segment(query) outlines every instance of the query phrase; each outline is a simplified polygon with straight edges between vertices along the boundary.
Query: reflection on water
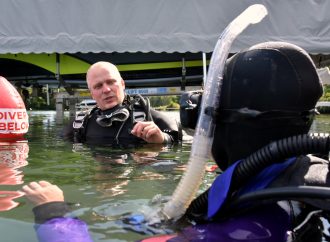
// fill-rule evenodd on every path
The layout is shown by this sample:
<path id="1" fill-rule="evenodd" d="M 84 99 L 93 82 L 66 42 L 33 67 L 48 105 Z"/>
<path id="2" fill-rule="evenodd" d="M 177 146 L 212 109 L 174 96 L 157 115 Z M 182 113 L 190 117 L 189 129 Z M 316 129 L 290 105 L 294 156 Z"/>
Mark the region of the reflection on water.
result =
<path id="1" fill-rule="evenodd" d="M 8 190 L 8 185 L 19 185 L 23 184 L 23 174 L 20 168 L 28 164 L 27 160 L 29 149 L 27 141 L 18 141 L 16 142 L 0 142 L 0 184 L 2 188 L 7 190 L 2 190 L 0 192 L 0 211 L 6 211 L 14 208 L 20 204 L 13 200 L 22 196 L 21 192 Z"/>
<path id="2" fill-rule="evenodd" d="M 149 203 L 157 194 L 161 194 L 164 199 L 172 194 L 181 177 L 190 152 L 192 137 L 185 134 L 183 144 L 171 146 L 147 145 L 139 148 L 115 149 L 108 147 L 95 147 L 83 145 L 73 145 L 72 143 L 63 141 L 60 134 L 63 126 L 56 124 L 56 112 L 50 111 L 48 112 L 30 112 L 30 129 L 26 137 L 29 143 L 24 143 L 23 148 L 13 146 L 0 146 L 1 164 L 2 172 L 0 176 L 1 189 L 5 194 L 0 193 L 0 223 L 0 232 L 3 236 L 1 241 L 36 241 L 33 224 L 32 206 L 16 193 L 22 185 L 35 180 L 47 180 L 58 185 L 63 189 L 67 201 L 76 205 L 74 213 L 88 223 L 94 241 L 134 241 L 145 237 L 145 234 L 153 232 L 145 228 L 137 227 L 123 222 L 128 215 L 150 213 L 154 205 Z M 328 132 L 330 116 L 322 115 L 313 125 L 312 132 Z M 214 180 L 215 172 L 208 172 L 201 187 L 203 191 Z M 172 117 L 178 119 L 178 112 L 168 112 Z M 154 230 L 158 233 L 163 233 L 167 230 Z M 144 231 L 137 232 L 138 228 Z M 8 147 L 12 150 L 8 153 Z"/>

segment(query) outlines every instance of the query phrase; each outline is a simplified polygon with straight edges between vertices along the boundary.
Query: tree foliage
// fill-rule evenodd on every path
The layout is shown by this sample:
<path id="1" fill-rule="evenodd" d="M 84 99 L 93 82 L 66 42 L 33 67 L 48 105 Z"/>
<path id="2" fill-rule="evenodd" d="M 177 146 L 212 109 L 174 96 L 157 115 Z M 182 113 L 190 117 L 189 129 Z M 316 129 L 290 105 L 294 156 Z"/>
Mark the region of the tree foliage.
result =
<path id="1" fill-rule="evenodd" d="M 179 102 L 180 96 L 176 96 L 172 95 L 170 96 L 155 96 L 149 97 L 150 101 L 152 107 L 160 109 L 170 109 L 168 108 L 175 109 L 179 109 Z"/>

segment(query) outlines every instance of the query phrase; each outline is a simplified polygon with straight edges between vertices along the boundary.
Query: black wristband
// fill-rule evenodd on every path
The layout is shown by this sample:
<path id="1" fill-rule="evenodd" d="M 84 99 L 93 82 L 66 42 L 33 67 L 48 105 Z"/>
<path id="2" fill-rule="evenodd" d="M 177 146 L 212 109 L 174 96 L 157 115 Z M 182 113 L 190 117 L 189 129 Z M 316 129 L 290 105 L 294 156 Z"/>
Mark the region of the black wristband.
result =
<path id="1" fill-rule="evenodd" d="M 50 202 L 34 207 L 32 211 L 33 211 L 35 218 L 35 223 L 37 224 L 41 224 L 45 222 L 50 219 L 58 217 L 64 217 L 65 214 L 71 211 L 70 207 L 69 206 L 66 202 Z"/>

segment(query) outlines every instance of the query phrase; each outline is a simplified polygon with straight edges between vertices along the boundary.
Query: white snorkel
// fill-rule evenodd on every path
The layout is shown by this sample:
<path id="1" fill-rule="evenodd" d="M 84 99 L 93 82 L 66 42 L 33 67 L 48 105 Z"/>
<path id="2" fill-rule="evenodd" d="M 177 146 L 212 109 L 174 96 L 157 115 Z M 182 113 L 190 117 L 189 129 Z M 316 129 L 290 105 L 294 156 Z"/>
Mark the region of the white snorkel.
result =
<path id="1" fill-rule="evenodd" d="M 260 22 L 267 14 L 267 10 L 263 5 L 257 4 L 249 7 L 233 20 L 222 33 L 217 42 L 212 55 L 202 100 L 201 110 L 195 132 L 190 155 L 186 171 L 180 181 L 170 200 L 165 205 L 161 211 L 166 219 L 178 219 L 183 215 L 193 199 L 198 190 L 204 176 L 206 162 L 210 159 L 211 149 L 213 141 L 213 135 L 215 126 L 209 111 L 216 110 L 219 105 L 220 95 L 225 64 L 231 45 L 234 40 L 248 25 Z"/>

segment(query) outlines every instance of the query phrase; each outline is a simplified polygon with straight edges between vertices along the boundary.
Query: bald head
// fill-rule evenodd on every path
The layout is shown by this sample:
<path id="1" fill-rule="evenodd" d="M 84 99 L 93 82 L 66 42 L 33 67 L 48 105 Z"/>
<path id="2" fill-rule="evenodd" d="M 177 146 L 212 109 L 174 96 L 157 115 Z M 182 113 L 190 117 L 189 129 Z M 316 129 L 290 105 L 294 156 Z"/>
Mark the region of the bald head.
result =
<path id="1" fill-rule="evenodd" d="M 125 95 L 124 88 L 125 90 L 125 84 L 116 66 L 111 63 L 102 61 L 94 64 L 88 69 L 86 76 L 87 84 L 91 94 L 92 98 L 96 101 L 98 105 L 101 110 L 105 110 L 113 107 L 123 102 Z"/>
<path id="2" fill-rule="evenodd" d="M 115 65 L 109 62 L 103 61 L 99 61 L 90 66 L 86 74 L 86 79 L 89 90 L 90 88 L 90 84 L 91 80 L 95 74 L 95 73 L 99 73 L 102 69 L 105 70 L 107 70 L 110 74 L 111 72 L 111 76 L 116 79 L 122 79 L 122 78 L 118 69 Z"/>

